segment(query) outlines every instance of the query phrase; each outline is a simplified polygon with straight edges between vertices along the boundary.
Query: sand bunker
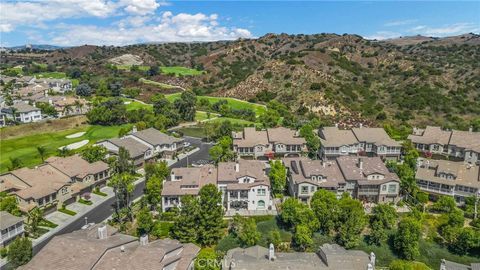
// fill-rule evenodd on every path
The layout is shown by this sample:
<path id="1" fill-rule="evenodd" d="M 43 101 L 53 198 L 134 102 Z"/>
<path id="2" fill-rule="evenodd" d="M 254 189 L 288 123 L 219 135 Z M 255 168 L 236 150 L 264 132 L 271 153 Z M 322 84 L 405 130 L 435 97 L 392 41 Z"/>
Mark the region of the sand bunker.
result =
<path id="1" fill-rule="evenodd" d="M 65 148 L 69 150 L 72 150 L 77 149 L 87 144 L 88 144 L 89 140 L 82 140 L 82 141 L 70 144 L 65 146 L 59 147 L 59 149 L 61 149 Z"/>
<path id="2" fill-rule="evenodd" d="M 66 138 L 77 138 L 82 136 L 87 132 L 79 132 L 77 133 L 71 134 L 66 136 Z"/>

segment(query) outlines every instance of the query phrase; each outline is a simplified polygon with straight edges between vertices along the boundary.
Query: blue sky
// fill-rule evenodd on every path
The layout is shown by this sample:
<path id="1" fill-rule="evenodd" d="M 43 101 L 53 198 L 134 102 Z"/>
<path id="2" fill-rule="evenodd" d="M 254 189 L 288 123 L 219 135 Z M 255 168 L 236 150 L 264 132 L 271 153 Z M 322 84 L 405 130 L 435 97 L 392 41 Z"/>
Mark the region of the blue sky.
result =
<path id="1" fill-rule="evenodd" d="M 122 45 L 146 42 L 203 41 L 258 37 L 268 33 L 308 34 L 325 32 L 342 34 L 346 33 L 357 34 L 370 39 L 383 39 L 420 34 L 430 36 L 448 36 L 471 32 L 480 33 L 480 1 L 458 2 L 443 2 L 372 1 L 367 2 L 355 1 L 349 2 L 341 1 L 193 1 L 132 0 L 0 0 L 0 22 L 1 46 L 9 46 L 22 45 L 27 43 L 69 46 L 86 44 L 105 45 Z"/>

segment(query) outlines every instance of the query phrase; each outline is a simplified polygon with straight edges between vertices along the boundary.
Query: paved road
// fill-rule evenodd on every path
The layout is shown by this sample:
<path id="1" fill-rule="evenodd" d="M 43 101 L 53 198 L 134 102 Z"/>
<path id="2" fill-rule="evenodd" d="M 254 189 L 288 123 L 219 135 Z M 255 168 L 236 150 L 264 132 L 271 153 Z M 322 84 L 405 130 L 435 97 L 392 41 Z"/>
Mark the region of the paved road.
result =
<path id="1" fill-rule="evenodd" d="M 99 205 L 94 209 L 86 214 L 83 215 L 75 221 L 59 231 L 55 235 L 58 235 L 72 232 L 73 231 L 81 229 L 82 226 L 85 225 L 85 217 L 87 217 L 88 223 L 99 223 L 103 221 L 113 214 L 113 205 L 116 199 L 113 197 Z M 191 144 L 200 148 L 200 150 L 190 155 L 188 159 L 188 163 L 190 164 L 199 160 L 209 160 L 208 150 L 212 145 L 201 142 L 201 140 L 197 138 L 187 137 L 186 141 L 190 142 Z M 141 182 L 137 184 L 137 185 L 133 193 L 133 200 L 143 195 L 143 191 L 145 186 L 145 182 Z M 35 254 L 41 250 L 51 239 L 54 235 L 52 236 L 46 239 L 42 242 L 37 245 L 33 248 L 33 253 Z M 187 165 L 187 158 L 185 158 L 171 166 L 175 168 L 178 167 L 182 167 Z"/>

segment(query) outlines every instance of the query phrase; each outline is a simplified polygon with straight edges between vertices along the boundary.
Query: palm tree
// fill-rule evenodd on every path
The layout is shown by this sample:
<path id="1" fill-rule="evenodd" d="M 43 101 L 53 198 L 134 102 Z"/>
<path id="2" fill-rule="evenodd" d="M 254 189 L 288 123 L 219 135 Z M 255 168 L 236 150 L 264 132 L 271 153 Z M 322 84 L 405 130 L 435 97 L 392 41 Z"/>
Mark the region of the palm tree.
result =
<path id="1" fill-rule="evenodd" d="M 67 147 L 63 147 L 58 150 L 58 155 L 62 157 L 65 157 L 70 155 L 70 151 Z"/>
<path id="2" fill-rule="evenodd" d="M 37 149 L 37 151 L 42 161 L 43 163 L 44 161 L 44 159 L 47 153 L 46 152 L 46 148 L 43 146 L 38 146 Z"/>
<path id="3" fill-rule="evenodd" d="M 29 229 L 29 233 L 33 235 L 35 235 L 38 229 L 38 227 L 40 223 L 43 218 L 43 211 L 37 207 L 36 207 L 29 212 L 27 218 L 27 222 Z"/>
<path id="4" fill-rule="evenodd" d="M 22 164 L 21 160 L 17 157 L 13 158 L 13 157 L 8 158 L 10 159 L 11 166 L 9 168 L 10 171 L 20 168 L 22 165 Z"/>
<path id="5" fill-rule="evenodd" d="M 13 119 L 13 123 L 17 123 L 16 115 L 17 113 L 17 108 L 13 107 L 9 108 L 11 109 L 11 111 Z"/>

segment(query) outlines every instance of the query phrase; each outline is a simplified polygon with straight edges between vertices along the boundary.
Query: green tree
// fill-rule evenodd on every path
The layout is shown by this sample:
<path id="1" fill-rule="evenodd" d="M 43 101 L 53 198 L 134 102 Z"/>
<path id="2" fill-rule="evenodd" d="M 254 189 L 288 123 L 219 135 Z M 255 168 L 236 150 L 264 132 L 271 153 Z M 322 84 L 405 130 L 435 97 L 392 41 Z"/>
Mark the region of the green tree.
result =
<path id="1" fill-rule="evenodd" d="M 115 161 L 113 165 L 113 171 L 119 174 L 126 173 L 134 173 L 135 171 L 135 166 L 131 160 L 130 161 L 130 156 L 129 151 L 124 148 L 125 147 L 120 147 L 119 149 L 118 156 Z"/>
<path id="2" fill-rule="evenodd" d="M 107 154 L 107 149 L 104 147 L 100 145 L 92 145 L 82 150 L 81 154 L 82 158 L 86 160 L 90 163 L 92 163 L 98 161 L 104 160 Z"/>
<path id="3" fill-rule="evenodd" d="M 205 248 L 201 249 L 195 260 L 194 267 L 194 269 L 199 270 L 220 270 L 221 268 L 221 261 L 218 260 L 218 257 L 213 248 Z"/>
<path id="4" fill-rule="evenodd" d="M 246 247 L 255 245 L 260 239 L 260 234 L 257 229 L 255 219 L 243 217 L 238 214 L 236 214 L 233 219 L 232 226 L 232 233 L 234 233 L 241 242 L 242 246 Z"/>
<path id="5" fill-rule="evenodd" d="M 27 218 L 27 224 L 29 233 L 33 236 L 36 236 L 37 234 L 38 229 L 39 225 L 43 218 L 43 211 L 39 208 L 37 207 L 29 211 Z"/>
<path id="6" fill-rule="evenodd" d="M 131 195 L 135 187 L 134 185 L 135 177 L 131 174 L 127 172 L 123 172 L 121 173 L 117 173 L 112 177 L 108 183 L 109 186 L 113 188 L 115 195 L 115 210 L 116 218 L 119 222 L 123 222 L 124 220 L 123 216 L 125 215 L 128 220 L 132 221 L 132 216 L 130 204 L 131 204 Z"/>
<path id="7" fill-rule="evenodd" d="M 8 246 L 8 252 L 7 259 L 11 266 L 14 269 L 29 262 L 33 256 L 32 247 L 32 242 L 26 237 L 18 237 Z"/>
<path id="8" fill-rule="evenodd" d="M 20 216 L 22 214 L 21 213 L 18 207 L 18 203 L 16 197 L 13 195 L 9 195 L 4 192 L 0 192 L 0 211 L 5 211 L 11 214 L 16 216 Z"/>
<path id="9" fill-rule="evenodd" d="M 144 167 L 145 171 L 145 179 L 148 180 L 152 177 L 156 177 L 163 181 L 165 179 L 170 175 L 170 170 L 166 161 L 163 161 L 159 162 L 154 162 L 146 163 Z"/>
<path id="10" fill-rule="evenodd" d="M 139 235 L 147 234 L 147 235 L 152 231 L 154 224 L 154 222 L 153 217 L 151 213 L 148 209 L 144 207 L 138 213 L 136 217 L 137 223 L 137 230 Z"/>
<path id="11" fill-rule="evenodd" d="M 9 158 L 10 162 L 10 166 L 8 167 L 9 171 L 11 171 L 22 167 L 22 163 L 20 159 L 17 157 L 11 157 Z"/>
<path id="12" fill-rule="evenodd" d="M 198 243 L 204 246 L 208 246 L 216 244 L 218 240 L 222 238 L 223 232 L 223 209 L 221 204 L 222 200 L 221 198 L 222 194 L 214 184 L 209 184 L 204 186 L 200 189 L 199 196 L 199 210 L 198 223 L 196 227 L 198 231 Z"/>
<path id="13" fill-rule="evenodd" d="M 303 126 L 302 126 L 300 130 L 300 135 L 305 138 L 307 145 L 308 152 L 308 156 L 311 158 L 316 158 L 318 154 L 318 150 L 320 147 L 320 138 L 315 134 L 314 129 L 311 124 L 307 124 Z"/>
<path id="14" fill-rule="evenodd" d="M 396 211 L 394 207 L 388 204 L 377 204 L 372 210 L 372 215 L 373 215 L 371 219 L 372 222 L 378 221 L 383 228 L 387 229 L 392 229 L 396 223 L 398 216 Z"/>
<path id="15" fill-rule="evenodd" d="M 316 218 L 314 213 L 307 205 L 302 203 L 295 198 L 290 197 L 285 200 L 281 207 L 281 212 L 280 217 L 282 221 L 290 227 L 294 228 L 299 225 L 305 225 L 313 232 L 317 231 L 320 225 L 318 219 Z"/>
<path id="16" fill-rule="evenodd" d="M 270 162 L 271 168 L 269 174 L 270 183 L 274 194 L 282 195 L 284 193 L 286 185 L 286 169 L 282 162 L 279 160 L 274 160 Z"/>
<path id="17" fill-rule="evenodd" d="M 456 209 L 456 203 L 454 198 L 450 196 L 440 196 L 440 198 L 432 205 L 432 209 L 439 212 L 449 213 Z"/>
<path id="18" fill-rule="evenodd" d="M 297 225 L 295 228 L 295 232 L 293 236 L 293 241 L 296 246 L 302 251 L 304 251 L 313 244 L 312 233 L 308 227 L 304 225 Z"/>
<path id="19" fill-rule="evenodd" d="M 339 212 L 337 222 L 338 240 L 341 244 L 347 248 L 351 248 L 356 246 L 360 243 L 361 237 L 361 233 L 365 226 L 366 222 L 366 218 L 364 210 L 362 205 L 360 201 L 353 199 L 348 196 L 344 196 L 339 201 Z"/>
<path id="20" fill-rule="evenodd" d="M 312 209 L 319 222 L 321 231 L 325 234 L 329 234 L 333 229 L 335 225 L 338 215 L 339 208 L 337 199 L 334 193 L 323 189 L 319 189 L 313 194 L 310 204 Z"/>
<path id="21" fill-rule="evenodd" d="M 275 247 L 278 247 L 282 241 L 280 231 L 277 229 L 273 229 L 275 230 L 270 231 L 268 236 L 267 237 L 268 243 L 272 243 Z"/>
<path id="22" fill-rule="evenodd" d="M 191 91 L 184 91 L 179 99 L 175 100 L 174 105 L 180 115 L 180 118 L 186 121 L 193 121 L 195 117 L 196 107 L 196 95 Z"/>
<path id="23" fill-rule="evenodd" d="M 58 155 L 62 157 L 66 157 L 72 155 L 72 151 L 65 146 L 66 147 L 63 147 L 59 149 L 58 150 Z"/>
<path id="24" fill-rule="evenodd" d="M 430 270 L 432 269 L 423 263 L 419 262 L 415 262 L 400 260 L 393 260 L 390 264 L 388 268 L 391 270 Z"/>
<path id="25" fill-rule="evenodd" d="M 146 182 L 145 192 L 146 198 L 148 202 L 152 207 L 155 211 L 157 204 L 161 203 L 162 199 L 161 194 L 163 186 L 163 180 L 158 177 L 158 176 L 154 175 L 149 178 Z"/>
<path id="26" fill-rule="evenodd" d="M 198 200 L 190 195 L 181 197 L 181 205 L 182 205 L 179 216 L 175 219 L 174 224 L 172 228 L 171 233 L 173 237 L 181 242 L 186 243 L 192 242 L 193 243 L 197 242 L 199 230 L 198 225 L 199 207 Z"/>
<path id="27" fill-rule="evenodd" d="M 458 234 L 456 241 L 451 244 L 450 246 L 452 250 L 456 253 L 460 255 L 465 255 L 470 251 L 475 248 L 479 248 L 480 246 L 480 232 L 473 229 L 474 228 L 465 227 L 467 228 L 462 228 Z"/>
<path id="28" fill-rule="evenodd" d="M 221 138 L 220 139 L 216 145 L 210 148 L 209 153 L 213 161 L 218 164 L 218 162 L 232 161 L 235 157 L 235 154 L 232 149 L 232 138 L 228 136 L 225 136 Z"/>
<path id="29" fill-rule="evenodd" d="M 371 226 L 371 231 L 369 237 L 369 243 L 375 245 L 381 245 L 381 243 L 387 240 L 388 236 L 387 232 L 386 232 L 385 228 L 381 222 L 377 220 L 375 220 L 371 223 L 370 228 Z"/>
<path id="30" fill-rule="evenodd" d="M 421 225 L 419 221 L 411 217 L 406 217 L 399 222 L 397 231 L 395 235 L 394 247 L 395 247 L 401 257 L 408 260 L 412 260 L 419 255 L 419 241 L 421 233 Z"/>
<path id="31" fill-rule="evenodd" d="M 264 128 L 270 128 L 275 127 L 277 126 L 280 119 L 280 116 L 277 110 L 272 109 L 268 109 L 266 112 L 260 115 L 259 120 L 262 124 Z"/>
<path id="32" fill-rule="evenodd" d="M 39 146 L 36 148 L 39 155 L 42 161 L 43 163 L 44 161 L 44 160 L 47 154 L 47 151 L 45 147 L 43 146 Z"/>

